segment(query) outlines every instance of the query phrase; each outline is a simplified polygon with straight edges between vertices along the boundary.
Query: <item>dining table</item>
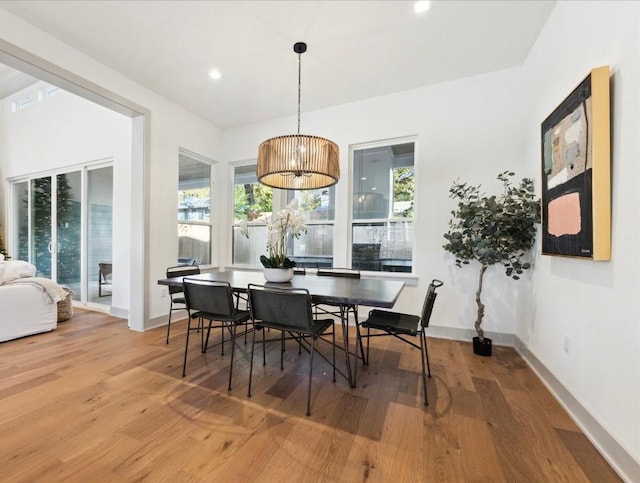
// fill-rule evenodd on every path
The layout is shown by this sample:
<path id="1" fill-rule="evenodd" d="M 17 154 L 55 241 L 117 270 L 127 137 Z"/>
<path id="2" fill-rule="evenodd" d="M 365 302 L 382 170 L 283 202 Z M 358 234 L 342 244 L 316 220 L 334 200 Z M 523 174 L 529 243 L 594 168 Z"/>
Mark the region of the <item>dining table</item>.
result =
<path id="1" fill-rule="evenodd" d="M 380 308 L 392 308 L 396 302 L 404 286 L 404 281 L 386 279 L 377 277 L 367 277 L 355 278 L 318 276 L 313 273 L 295 274 L 289 282 L 282 283 L 266 282 L 262 271 L 233 269 L 219 269 L 185 277 L 180 276 L 157 280 L 159 285 L 181 287 L 184 278 L 208 281 L 227 282 L 236 293 L 247 293 L 249 284 L 253 284 L 283 288 L 304 289 L 309 290 L 313 304 L 352 305 L 361 305 Z M 351 387 L 355 387 L 356 383 L 350 357 L 351 353 L 349 339 L 348 322 L 345 317 L 341 317 L 341 321 L 343 333 L 343 343 L 346 360 L 347 379 Z"/>

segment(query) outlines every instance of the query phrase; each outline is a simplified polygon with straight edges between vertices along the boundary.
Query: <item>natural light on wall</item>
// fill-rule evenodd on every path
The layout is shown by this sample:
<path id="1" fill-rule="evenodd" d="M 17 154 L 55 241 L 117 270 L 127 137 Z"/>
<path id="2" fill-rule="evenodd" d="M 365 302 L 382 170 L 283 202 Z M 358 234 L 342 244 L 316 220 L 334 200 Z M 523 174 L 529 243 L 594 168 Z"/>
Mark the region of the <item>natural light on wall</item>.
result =
<path id="1" fill-rule="evenodd" d="M 427 0 L 428 1 L 416 1 L 414 4 L 414 10 L 415 14 L 421 14 L 427 12 L 431 7 L 431 2 Z"/>

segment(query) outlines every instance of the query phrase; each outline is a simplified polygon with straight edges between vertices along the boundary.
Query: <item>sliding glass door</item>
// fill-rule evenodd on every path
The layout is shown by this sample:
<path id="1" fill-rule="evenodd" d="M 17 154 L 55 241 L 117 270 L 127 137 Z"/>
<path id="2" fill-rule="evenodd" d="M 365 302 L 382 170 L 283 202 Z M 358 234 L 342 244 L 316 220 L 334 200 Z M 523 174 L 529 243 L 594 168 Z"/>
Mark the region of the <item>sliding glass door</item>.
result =
<path id="1" fill-rule="evenodd" d="M 53 264 L 55 268 L 55 278 L 59 284 L 70 287 L 74 291 L 73 300 L 81 300 L 81 232 L 82 208 L 81 171 L 56 175 L 56 205 L 52 215 L 55 222 L 51 224 L 55 229 L 55 241 L 53 253 Z"/>
<path id="2" fill-rule="evenodd" d="M 87 297 L 90 302 L 110 304 L 112 291 L 111 279 L 113 267 L 112 262 L 113 197 L 113 167 L 103 167 L 87 171 L 87 248 L 86 252 L 87 258 Z"/>
<path id="3" fill-rule="evenodd" d="M 33 179 L 30 182 L 30 189 L 28 192 L 28 199 L 21 201 L 29 205 L 29 231 L 27 235 L 29 241 L 28 245 L 29 261 L 36 266 L 37 272 L 37 276 L 47 278 L 52 278 L 53 269 L 52 264 L 53 245 L 52 232 L 52 182 L 52 176 Z"/>
<path id="4" fill-rule="evenodd" d="M 111 304 L 111 286 L 99 296 L 99 264 L 105 262 L 111 266 L 112 228 L 113 167 L 86 168 L 13 183 L 13 247 L 14 257 L 28 261 L 36 266 L 38 277 L 50 278 L 72 289 L 74 301 Z"/>

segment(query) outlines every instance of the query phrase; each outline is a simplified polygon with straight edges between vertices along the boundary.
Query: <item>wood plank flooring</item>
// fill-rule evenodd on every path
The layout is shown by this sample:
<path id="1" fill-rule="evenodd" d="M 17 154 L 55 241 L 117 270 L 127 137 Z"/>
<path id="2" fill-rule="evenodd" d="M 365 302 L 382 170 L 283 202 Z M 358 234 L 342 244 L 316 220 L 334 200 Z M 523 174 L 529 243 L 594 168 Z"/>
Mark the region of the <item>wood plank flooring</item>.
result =
<path id="1" fill-rule="evenodd" d="M 287 345 L 284 371 L 280 371 L 278 343 L 267 344 L 267 366 L 262 365 L 260 347 L 256 348 L 253 397 L 247 398 L 250 341 L 238 340 L 232 392 L 227 391 L 230 345 L 221 357 L 219 345 L 201 355 L 196 332 L 190 344 L 187 377 L 181 378 L 185 322 L 172 324 L 170 345 L 165 345 L 165 328 L 139 333 L 128 330 L 124 321 L 98 313 L 76 310 L 75 316 L 54 331 L 0 344 L 0 482 L 212 482 L 326 481 L 331 482 L 464 482 L 598 482 L 621 481 L 514 350 L 495 346 L 493 358 L 474 356 L 470 344 L 429 338 L 432 376 L 428 383 L 430 406 L 423 408 L 419 352 L 391 338 L 372 338 L 370 366 L 358 369 L 358 388 L 351 389 L 343 378 L 333 384 L 329 364 L 315 357 L 311 417 L 305 417 L 308 353 L 299 354 L 293 341 Z"/>

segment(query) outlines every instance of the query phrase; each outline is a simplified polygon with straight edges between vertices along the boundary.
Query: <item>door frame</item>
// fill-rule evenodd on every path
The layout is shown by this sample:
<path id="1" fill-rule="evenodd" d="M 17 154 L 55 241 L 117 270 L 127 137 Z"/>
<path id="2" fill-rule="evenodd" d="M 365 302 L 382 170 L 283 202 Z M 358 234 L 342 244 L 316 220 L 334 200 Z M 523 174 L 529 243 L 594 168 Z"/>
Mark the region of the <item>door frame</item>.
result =
<path id="1" fill-rule="evenodd" d="M 89 252 L 88 248 L 89 240 L 88 231 L 89 227 L 88 194 L 89 172 L 105 168 L 114 168 L 113 158 L 99 160 L 57 168 L 52 170 L 37 172 L 7 179 L 9 186 L 7 226 L 8 240 L 16 240 L 17 223 L 15 206 L 16 200 L 15 186 L 19 183 L 26 183 L 29 191 L 29 208 L 27 212 L 27 223 L 29 231 L 28 238 L 28 256 L 30 264 L 34 262 L 31 257 L 32 232 L 31 213 L 31 182 L 36 179 L 51 177 L 51 247 L 51 280 L 57 280 L 57 255 L 58 251 L 57 226 L 57 199 L 58 175 L 76 173 L 80 173 L 80 197 L 81 207 L 80 220 L 81 224 L 80 237 L 80 298 L 79 302 L 82 306 L 108 312 L 111 305 L 92 302 L 89 296 L 89 272 L 90 268 L 88 264 Z"/>
<path id="2" fill-rule="evenodd" d="M 150 142 L 149 138 L 150 128 L 150 111 L 134 102 L 29 52 L 0 38 L 0 62 L 96 103 L 132 118 L 132 160 L 129 173 L 131 182 L 130 237 L 129 241 L 130 253 L 130 296 L 129 307 L 124 309 L 122 313 L 111 312 L 115 315 L 128 318 L 129 328 L 138 331 L 144 331 L 149 319 L 149 250 L 145 249 L 149 238 L 149 220 Z"/>

